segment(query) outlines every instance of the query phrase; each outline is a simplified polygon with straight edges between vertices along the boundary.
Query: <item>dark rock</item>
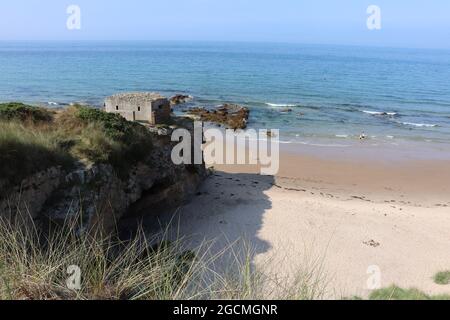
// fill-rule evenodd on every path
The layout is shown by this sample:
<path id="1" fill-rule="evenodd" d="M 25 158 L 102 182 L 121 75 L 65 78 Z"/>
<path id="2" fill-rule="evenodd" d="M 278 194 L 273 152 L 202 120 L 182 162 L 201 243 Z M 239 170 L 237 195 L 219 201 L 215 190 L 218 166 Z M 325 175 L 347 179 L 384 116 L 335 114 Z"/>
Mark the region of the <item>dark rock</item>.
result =
<path id="1" fill-rule="evenodd" d="M 172 105 L 176 105 L 183 104 L 192 99 L 192 97 L 188 95 L 186 95 L 178 94 L 170 98 L 170 104 Z"/>
<path id="2" fill-rule="evenodd" d="M 268 129 L 266 133 L 269 138 L 275 137 L 275 133 L 273 132 L 271 131 L 273 130 Z"/>
<path id="3" fill-rule="evenodd" d="M 186 111 L 189 114 L 198 117 L 201 121 L 205 121 L 223 125 L 227 127 L 235 130 L 240 129 L 246 129 L 248 120 L 250 114 L 250 110 L 248 108 L 233 104 L 225 104 L 215 109 L 210 110 L 200 107 L 193 108 Z"/>

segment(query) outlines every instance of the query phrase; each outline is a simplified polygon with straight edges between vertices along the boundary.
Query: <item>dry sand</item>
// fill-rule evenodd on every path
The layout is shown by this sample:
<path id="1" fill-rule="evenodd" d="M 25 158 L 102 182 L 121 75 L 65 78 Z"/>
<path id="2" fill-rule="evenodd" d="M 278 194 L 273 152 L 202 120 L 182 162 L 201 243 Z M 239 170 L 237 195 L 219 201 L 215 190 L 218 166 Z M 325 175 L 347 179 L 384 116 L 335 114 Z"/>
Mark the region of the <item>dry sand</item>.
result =
<path id="1" fill-rule="evenodd" d="M 272 272 L 282 278 L 289 276 L 292 271 L 305 262 L 305 257 L 323 258 L 323 266 L 329 281 L 325 298 L 340 298 L 356 295 L 367 297 L 370 293 L 367 284 L 370 275 L 366 272 L 370 266 L 379 266 L 381 273 L 381 287 L 396 284 L 403 287 L 415 287 L 431 294 L 450 293 L 450 286 L 435 285 L 432 278 L 436 272 L 450 269 L 450 161 L 438 160 L 417 160 L 380 161 L 363 157 L 359 158 L 331 160 L 329 156 L 284 152 L 281 157 L 281 169 L 276 177 L 257 175 L 258 168 L 246 166 L 215 166 L 215 172 L 206 182 L 195 199 L 180 210 L 178 219 L 182 234 L 191 236 L 193 246 L 204 240 L 216 239 L 214 248 L 219 251 L 228 244 L 240 239 L 246 239 L 254 248 L 253 262 L 256 267 L 263 267 L 269 259 L 273 262 Z"/>

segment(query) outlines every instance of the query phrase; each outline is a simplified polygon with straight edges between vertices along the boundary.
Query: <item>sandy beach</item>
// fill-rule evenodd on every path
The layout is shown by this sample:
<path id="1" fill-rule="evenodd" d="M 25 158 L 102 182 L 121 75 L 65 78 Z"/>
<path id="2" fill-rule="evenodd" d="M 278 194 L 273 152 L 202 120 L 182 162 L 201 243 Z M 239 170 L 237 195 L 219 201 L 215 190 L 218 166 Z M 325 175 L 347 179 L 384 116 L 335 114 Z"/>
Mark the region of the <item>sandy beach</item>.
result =
<path id="1" fill-rule="evenodd" d="M 325 298 L 337 299 L 354 296 L 367 297 L 371 291 L 368 287 L 369 269 L 374 266 L 380 270 L 381 288 L 395 284 L 405 288 L 414 287 L 431 294 L 450 293 L 450 287 L 435 285 L 432 278 L 435 273 L 450 268 L 450 163 L 444 160 L 414 160 L 405 158 L 389 161 L 382 157 L 330 157 L 328 153 L 298 152 L 282 152 L 280 173 L 275 176 L 260 176 L 256 166 L 214 166 L 214 172 L 207 180 L 193 201 L 180 209 L 178 217 L 179 232 L 184 236 L 188 236 L 193 247 L 204 241 L 214 240 L 213 250 L 219 251 L 231 243 L 240 242 L 243 238 L 254 250 L 252 257 L 254 266 L 268 268 L 273 275 L 281 279 L 287 279 L 300 268 L 305 267 L 306 260 L 320 262 L 327 280 Z"/>

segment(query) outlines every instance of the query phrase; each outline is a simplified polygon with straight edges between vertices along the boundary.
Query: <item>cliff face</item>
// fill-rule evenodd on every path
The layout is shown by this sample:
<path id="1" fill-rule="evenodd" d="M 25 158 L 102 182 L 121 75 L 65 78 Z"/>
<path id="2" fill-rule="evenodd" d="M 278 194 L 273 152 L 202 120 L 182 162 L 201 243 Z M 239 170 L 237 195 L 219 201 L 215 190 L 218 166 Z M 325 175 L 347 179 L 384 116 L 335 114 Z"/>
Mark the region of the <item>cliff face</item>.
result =
<path id="1" fill-rule="evenodd" d="M 101 231 L 105 233 L 115 232 L 118 221 L 127 214 L 140 215 L 151 215 L 158 206 L 162 205 L 175 207 L 187 200 L 195 193 L 197 188 L 206 176 L 207 172 L 204 165 L 175 165 L 171 160 L 172 143 L 169 136 L 161 133 L 153 135 L 152 150 L 146 158 L 129 167 L 126 176 L 119 176 L 111 165 L 107 164 L 81 165 L 76 169 L 69 172 L 59 167 L 53 167 L 24 179 L 20 185 L 13 188 L 7 195 L 0 198 L 0 215 L 12 217 L 19 215 L 31 217 L 34 221 L 47 223 L 48 220 L 58 223 L 69 220 L 76 220 L 80 230 L 91 232 Z"/>

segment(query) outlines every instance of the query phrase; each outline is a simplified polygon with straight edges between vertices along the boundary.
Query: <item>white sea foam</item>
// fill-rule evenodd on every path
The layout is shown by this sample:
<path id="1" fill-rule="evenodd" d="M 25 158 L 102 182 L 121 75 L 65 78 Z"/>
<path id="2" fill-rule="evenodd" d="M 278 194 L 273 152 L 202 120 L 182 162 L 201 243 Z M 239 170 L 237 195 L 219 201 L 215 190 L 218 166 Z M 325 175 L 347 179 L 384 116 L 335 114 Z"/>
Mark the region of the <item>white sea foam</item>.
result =
<path id="1" fill-rule="evenodd" d="M 395 112 L 390 112 L 374 111 L 362 110 L 362 112 L 368 114 L 372 115 L 385 116 L 395 116 L 399 114 Z"/>
<path id="2" fill-rule="evenodd" d="M 298 105 L 295 104 L 280 104 L 270 103 L 266 103 L 266 105 L 273 107 L 294 107 Z"/>
<path id="3" fill-rule="evenodd" d="M 431 124 L 419 123 L 403 122 L 399 122 L 399 123 L 407 126 L 424 127 L 438 127 L 438 125 L 436 124 Z"/>
<path id="4" fill-rule="evenodd" d="M 335 137 L 340 138 L 347 138 L 350 136 L 343 134 L 338 134 L 336 135 L 335 136 Z"/>
<path id="5" fill-rule="evenodd" d="M 46 103 L 49 105 L 54 106 L 60 105 L 59 104 L 55 102 L 50 101 Z"/>

